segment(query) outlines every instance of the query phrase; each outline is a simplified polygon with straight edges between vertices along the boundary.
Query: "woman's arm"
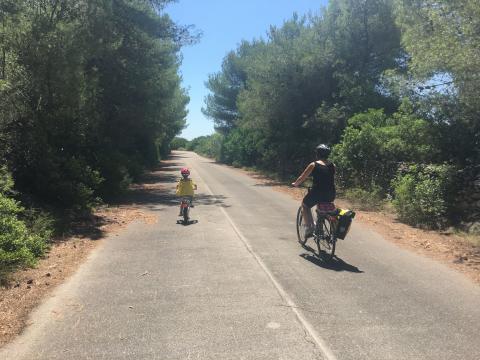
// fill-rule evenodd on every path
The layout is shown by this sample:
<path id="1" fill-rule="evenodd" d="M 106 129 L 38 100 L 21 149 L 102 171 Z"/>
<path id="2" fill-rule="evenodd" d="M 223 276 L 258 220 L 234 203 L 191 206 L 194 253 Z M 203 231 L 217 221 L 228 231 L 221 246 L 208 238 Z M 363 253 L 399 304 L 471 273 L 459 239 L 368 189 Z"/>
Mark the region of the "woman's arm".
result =
<path id="1" fill-rule="evenodd" d="M 302 184 L 311 173 L 313 170 L 315 166 L 315 162 L 311 162 L 297 180 L 293 183 L 292 182 L 292 186 L 296 187 Z"/>

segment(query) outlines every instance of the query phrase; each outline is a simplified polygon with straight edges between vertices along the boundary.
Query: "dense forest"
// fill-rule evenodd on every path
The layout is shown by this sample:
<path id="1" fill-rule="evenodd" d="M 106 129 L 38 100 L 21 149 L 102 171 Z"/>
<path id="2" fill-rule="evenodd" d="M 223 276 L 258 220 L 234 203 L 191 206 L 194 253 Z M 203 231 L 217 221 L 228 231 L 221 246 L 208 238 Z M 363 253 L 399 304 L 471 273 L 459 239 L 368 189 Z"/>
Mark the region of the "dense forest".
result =
<path id="1" fill-rule="evenodd" d="M 187 142 L 177 139 L 174 146 L 189 148 L 228 164 L 258 168 L 286 180 L 298 175 L 313 158 L 313 148 L 320 143 L 333 145 L 333 159 L 337 166 L 339 187 L 364 204 L 377 204 L 387 201 L 394 206 L 400 218 L 407 223 L 435 228 L 456 225 L 473 232 L 480 232 L 480 14 L 480 3 L 476 0 L 441 1 L 435 0 L 330 0 L 329 5 L 316 16 L 294 16 L 280 27 L 271 27 L 266 38 L 243 42 L 225 56 L 220 71 L 211 75 L 206 83 L 210 93 L 205 100 L 204 114 L 214 121 L 216 133 Z"/>
<path id="2" fill-rule="evenodd" d="M 43 252 L 53 229 L 52 222 L 58 213 L 75 215 L 91 211 L 94 206 L 119 194 L 147 168 L 157 163 L 160 156 L 168 152 L 171 140 L 184 128 L 188 97 L 181 85 L 179 51 L 182 45 L 195 41 L 188 28 L 176 25 L 163 11 L 168 0 L 0 0 L 0 274 L 19 265 L 30 264 Z"/>

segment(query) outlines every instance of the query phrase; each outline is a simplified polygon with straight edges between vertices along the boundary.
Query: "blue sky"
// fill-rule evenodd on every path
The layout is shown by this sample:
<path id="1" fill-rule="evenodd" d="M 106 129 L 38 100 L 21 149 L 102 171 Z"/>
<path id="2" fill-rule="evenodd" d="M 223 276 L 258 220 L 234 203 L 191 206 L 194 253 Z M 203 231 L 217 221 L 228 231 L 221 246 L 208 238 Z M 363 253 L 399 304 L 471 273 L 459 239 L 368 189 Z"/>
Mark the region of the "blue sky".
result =
<path id="1" fill-rule="evenodd" d="M 280 25 L 296 12 L 301 15 L 311 12 L 318 13 L 322 6 L 326 6 L 327 0 L 211 0 L 181 0 L 171 4 L 165 10 L 176 23 L 183 25 L 193 25 L 204 34 L 199 43 L 182 49 L 183 61 L 181 69 L 183 80 L 183 86 L 188 89 L 190 98 L 189 113 L 187 118 L 188 128 L 184 130 L 181 136 L 191 139 L 200 136 L 214 133 L 213 122 L 201 113 L 201 109 L 204 104 L 204 97 L 209 93 L 204 84 L 210 74 L 220 70 L 223 57 L 231 50 L 235 49 L 242 39 L 249 40 L 256 38 L 264 37 L 270 25 Z"/>

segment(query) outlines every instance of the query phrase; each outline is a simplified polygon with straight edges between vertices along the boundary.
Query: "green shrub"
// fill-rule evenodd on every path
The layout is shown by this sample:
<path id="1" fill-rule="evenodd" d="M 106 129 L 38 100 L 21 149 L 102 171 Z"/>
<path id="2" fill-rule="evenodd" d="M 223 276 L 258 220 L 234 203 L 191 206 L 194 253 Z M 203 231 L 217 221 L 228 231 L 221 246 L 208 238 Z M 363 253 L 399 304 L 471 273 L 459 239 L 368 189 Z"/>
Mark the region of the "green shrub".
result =
<path id="1" fill-rule="evenodd" d="M 13 179 L 11 175 L 8 171 L 6 166 L 1 166 L 0 169 L 0 193 L 6 194 L 12 192 L 12 191 L 14 184 Z"/>
<path id="2" fill-rule="evenodd" d="M 384 192 L 390 192 L 391 181 L 395 176 L 400 162 L 431 162 L 436 153 L 436 147 L 434 131 L 430 123 L 416 116 L 407 100 L 402 105 L 397 113 L 390 115 L 385 114 L 383 110 L 370 110 L 365 113 L 359 113 L 348 120 L 348 125 L 344 132 L 341 143 L 336 145 L 333 150 L 332 159 L 336 164 L 338 170 L 337 177 L 339 184 L 346 188 L 353 187 L 368 190 L 373 187 L 380 186 Z"/>
<path id="3" fill-rule="evenodd" d="M 236 167 L 257 165 L 260 157 L 259 146 L 261 146 L 259 135 L 249 129 L 237 128 L 230 132 L 224 139 L 223 145 L 221 149 L 221 155 L 220 160 L 228 164 L 238 164 Z"/>
<path id="4" fill-rule="evenodd" d="M 47 243 L 52 234 L 53 223 L 52 219 L 48 214 L 32 209 L 25 210 L 18 202 L 8 196 L 14 193 L 13 188 L 14 182 L 6 167 L 0 167 L 0 283 L 4 281 L 7 274 L 16 268 L 23 266 L 30 266 L 34 264 L 37 258 L 43 254 L 47 246 Z"/>
<path id="5" fill-rule="evenodd" d="M 179 150 L 186 149 L 188 145 L 189 141 L 187 139 L 179 137 L 175 137 L 172 141 L 170 145 L 170 149 L 173 150 Z"/>
<path id="6" fill-rule="evenodd" d="M 428 228 L 440 228 L 446 226 L 449 213 L 449 206 L 450 202 L 449 195 L 451 192 L 453 173 L 453 168 L 448 165 L 411 165 L 406 168 L 401 170 L 392 183 L 394 194 L 393 204 L 401 220 L 409 224 L 416 226 L 424 226 Z"/>
<path id="7" fill-rule="evenodd" d="M 223 145 L 223 136 L 217 133 L 216 134 L 205 136 L 201 136 L 194 139 L 188 143 L 187 148 L 188 150 L 193 151 L 204 156 L 218 160 L 220 159 L 221 150 Z"/>
<path id="8" fill-rule="evenodd" d="M 46 159 L 36 164 L 35 173 L 41 178 L 30 177 L 28 184 L 24 182 L 20 189 L 25 193 L 29 193 L 38 194 L 38 198 L 45 203 L 51 204 L 57 207 L 75 212 L 81 212 L 90 211 L 98 202 L 97 196 L 100 186 L 104 180 L 99 171 L 91 167 L 83 157 L 77 157 L 73 156 L 66 159 L 56 158 L 50 159 Z"/>
<path id="9" fill-rule="evenodd" d="M 355 207 L 360 210 L 374 210 L 380 208 L 384 203 L 384 195 L 382 190 L 378 187 L 373 187 L 371 190 L 367 190 L 359 188 L 346 189 L 345 196 L 350 202 L 352 202 Z"/>
<path id="10" fill-rule="evenodd" d="M 4 280 L 6 274 L 18 267 L 23 266 L 33 266 L 37 257 L 43 254 L 46 248 L 47 239 L 51 234 L 46 226 L 42 226 L 42 231 L 35 233 L 28 229 L 26 223 L 20 220 L 19 217 L 24 209 L 14 200 L 9 198 L 0 193 L 0 280 Z M 37 231 L 41 225 L 37 222 Z"/>

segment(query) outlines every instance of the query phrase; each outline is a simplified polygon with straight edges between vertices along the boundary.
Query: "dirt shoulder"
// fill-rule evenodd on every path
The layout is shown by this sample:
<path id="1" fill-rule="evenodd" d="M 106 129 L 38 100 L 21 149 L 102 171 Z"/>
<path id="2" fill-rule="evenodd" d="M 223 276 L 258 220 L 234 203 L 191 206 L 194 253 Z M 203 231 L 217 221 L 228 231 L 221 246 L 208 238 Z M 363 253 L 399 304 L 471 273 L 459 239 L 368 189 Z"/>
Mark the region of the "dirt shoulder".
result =
<path id="1" fill-rule="evenodd" d="M 157 181 L 161 177 L 159 170 L 145 175 L 146 183 L 133 185 L 128 194 L 118 204 L 104 207 L 97 210 L 90 219 L 72 225 L 72 235 L 54 240 L 49 251 L 38 263 L 35 268 L 18 271 L 11 276 L 11 280 L 8 285 L 0 288 L 0 348 L 19 334 L 28 324 L 30 312 L 36 307 L 59 285 L 69 278 L 88 257 L 91 252 L 107 237 L 116 236 L 130 224 L 134 221 L 141 221 L 147 224 L 155 224 L 158 220 L 156 214 L 147 210 L 149 203 L 154 203 L 155 193 L 163 190 Z"/>
<path id="2" fill-rule="evenodd" d="M 475 283 L 480 284 L 480 241 L 476 240 L 479 246 L 475 246 L 473 241 L 469 241 L 466 237 L 450 232 L 429 231 L 411 227 L 398 221 L 395 214 L 379 211 L 364 211 L 358 210 L 350 203 L 346 200 L 341 198 L 336 200 L 336 205 L 341 208 L 348 208 L 354 210 L 357 214 L 355 220 L 367 226 L 381 235 L 386 239 L 404 248 L 443 263 L 452 268 L 464 274 Z M 256 179 L 260 183 L 265 186 L 270 186 L 275 190 L 288 194 L 299 201 L 303 198 L 303 194 L 304 190 L 290 187 L 267 178 L 255 172 L 237 169 Z"/>

